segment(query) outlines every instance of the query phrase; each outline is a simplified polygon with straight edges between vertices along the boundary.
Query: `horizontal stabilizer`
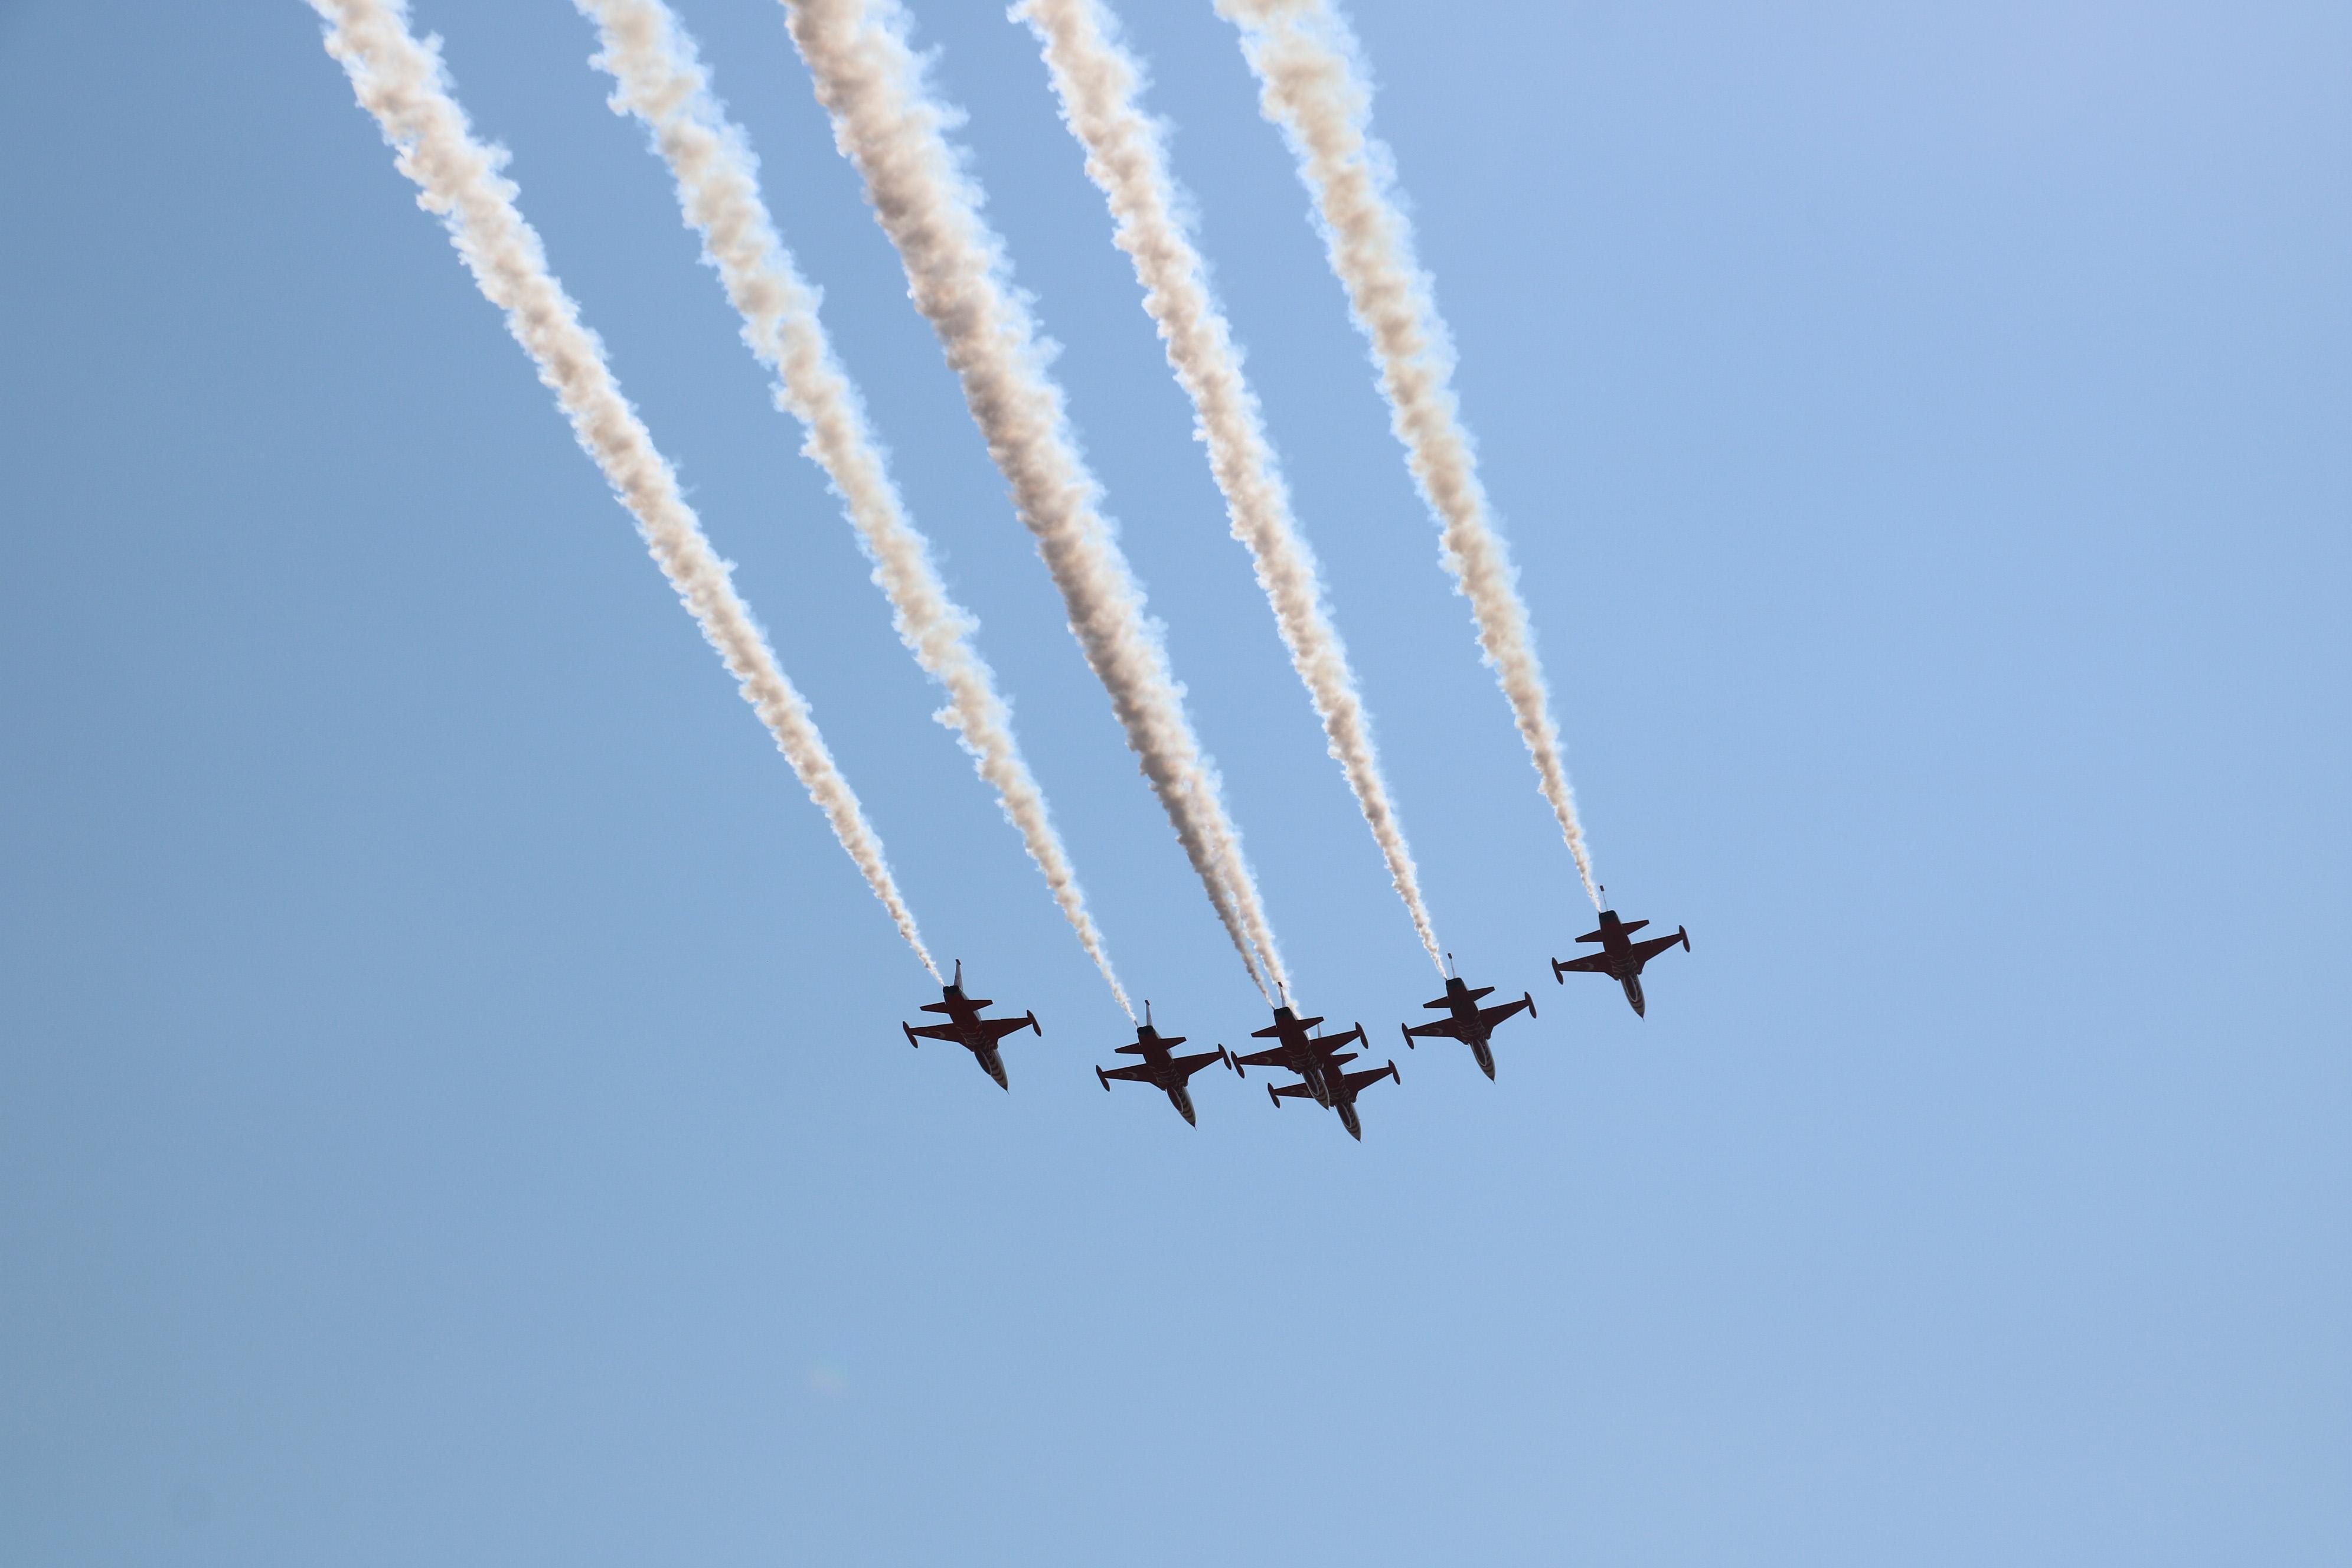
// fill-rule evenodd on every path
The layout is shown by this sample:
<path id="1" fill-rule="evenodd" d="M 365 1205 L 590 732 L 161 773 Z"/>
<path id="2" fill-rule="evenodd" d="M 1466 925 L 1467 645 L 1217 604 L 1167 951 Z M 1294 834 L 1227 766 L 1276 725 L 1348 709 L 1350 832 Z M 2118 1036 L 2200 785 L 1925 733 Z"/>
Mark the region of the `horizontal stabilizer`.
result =
<path id="1" fill-rule="evenodd" d="M 992 999 L 980 998 L 976 999 L 963 999 L 959 1002 L 947 1002 L 921 1005 L 920 1010 L 943 1014 L 954 1014 L 960 1006 L 968 1007 L 975 1011 L 983 1010 L 993 1005 Z"/>

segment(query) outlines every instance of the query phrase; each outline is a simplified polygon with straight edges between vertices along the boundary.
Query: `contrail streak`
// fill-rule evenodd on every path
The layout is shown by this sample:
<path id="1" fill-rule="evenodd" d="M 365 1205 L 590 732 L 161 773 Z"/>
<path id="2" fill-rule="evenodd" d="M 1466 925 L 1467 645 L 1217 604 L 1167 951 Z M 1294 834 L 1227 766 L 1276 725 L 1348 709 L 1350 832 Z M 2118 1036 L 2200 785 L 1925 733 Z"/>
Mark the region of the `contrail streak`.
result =
<path id="1" fill-rule="evenodd" d="M 1064 599 L 1074 635 L 1112 701 L 1128 740 L 1235 946 L 1258 984 L 1286 991 L 1286 978 L 1237 835 L 1223 806 L 1216 774 L 1202 752 L 1136 583 L 1097 504 L 1098 489 L 1068 429 L 1060 392 L 1045 373 L 1033 321 L 1011 283 L 1002 245 L 979 214 L 982 196 L 944 134 L 951 114 L 928 94 L 898 0 L 783 0 L 789 30 L 833 121 L 837 144 L 864 177 L 869 202 L 902 259 L 914 301 L 939 336 L 974 417 Z"/>
<path id="2" fill-rule="evenodd" d="M 894 609 L 898 635 L 950 700 L 939 717 L 956 731 L 1048 883 L 1054 898 L 1124 1010 L 1133 1015 L 1037 784 L 1024 760 L 991 670 L 971 641 L 977 622 L 950 598 L 890 478 L 858 393 L 835 356 L 817 312 L 819 294 L 803 279 L 779 237 L 759 191 L 756 157 L 712 93 L 692 41 L 662 0 L 576 0 L 599 28 L 604 51 L 594 61 L 620 84 L 613 107 L 644 121 L 675 180 L 679 201 L 744 323 L 744 341 L 776 378 L 776 402 L 805 427 L 804 454 L 824 468 Z"/>
<path id="3" fill-rule="evenodd" d="M 376 119 L 403 174 L 420 188 L 419 205 L 439 216 L 484 295 L 505 312 L 509 330 L 536 363 L 542 382 L 555 393 L 578 438 L 634 517 L 647 546 L 905 938 L 936 979 L 937 971 L 888 868 L 882 847 L 814 723 L 806 703 L 783 672 L 682 494 L 673 471 L 623 395 L 593 334 L 550 269 L 540 239 L 515 206 L 516 187 L 500 174 L 507 154 L 476 140 L 448 83 L 435 38 L 420 42 L 408 29 L 404 0 L 309 0 L 327 21 L 326 48 L 347 70 L 361 105 Z"/>
<path id="4" fill-rule="evenodd" d="M 1087 150 L 1087 173 L 1106 195 L 1116 221 L 1115 244 L 1129 255 L 1176 377 L 1190 397 L 1235 538 L 1247 545 L 1294 665 L 1321 720 L 1331 756 L 1339 763 L 1423 945 L 1443 973 L 1442 950 L 1422 897 L 1417 870 L 1390 795 L 1343 643 L 1328 616 L 1315 556 L 1295 523 L 1287 492 L 1225 318 L 1211 289 L 1207 268 L 1192 237 L 1157 124 L 1139 106 L 1144 72 L 1118 39 L 1116 21 L 1096 0 L 1024 0 L 1013 12 L 1039 37 L 1066 123 Z"/>
<path id="5" fill-rule="evenodd" d="M 1353 36 L 1327 0 L 1216 0 L 1218 11 L 1241 27 L 1246 57 L 1260 83 L 1262 110 L 1286 134 L 1314 199 L 1332 268 L 1347 289 L 1355 321 L 1371 344 L 1395 434 L 1407 448 L 1411 472 L 1442 529 L 1442 560 L 1472 606 L 1485 658 L 1494 668 L 1589 896 L 1600 900 L 1529 621 L 1505 542 L 1495 527 L 1451 383 L 1454 348 L 1412 247 L 1411 228 L 1394 195 L 1391 155 L 1369 132 L 1370 95 Z"/>

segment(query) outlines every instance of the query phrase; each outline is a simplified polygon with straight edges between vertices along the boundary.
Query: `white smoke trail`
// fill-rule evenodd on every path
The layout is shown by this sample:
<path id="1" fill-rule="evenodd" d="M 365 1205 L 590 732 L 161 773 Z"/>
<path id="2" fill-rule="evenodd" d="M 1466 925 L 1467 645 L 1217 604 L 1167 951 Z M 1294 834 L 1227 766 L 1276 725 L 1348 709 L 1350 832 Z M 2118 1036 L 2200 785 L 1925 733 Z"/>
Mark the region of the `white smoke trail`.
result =
<path id="1" fill-rule="evenodd" d="M 888 868 L 882 847 L 816 729 L 804 700 L 784 674 L 687 502 L 672 469 L 622 394 L 604 358 L 601 342 L 579 321 L 576 307 L 550 270 L 540 239 L 515 206 L 516 187 L 500 174 L 506 154 L 476 140 L 441 66 L 437 38 L 420 41 L 408 30 L 404 0 L 309 0 L 327 21 L 326 47 L 348 72 L 361 105 L 376 119 L 402 172 L 420 188 L 419 205 L 439 216 L 484 295 L 505 312 L 509 328 L 536 363 L 542 382 L 554 391 L 580 441 L 634 517 L 651 552 L 905 938 L 936 979 L 938 973 Z"/>
<path id="2" fill-rule="evenodd" d="M 1023 757 L 992 672 L 971 640 L 977 623 L 950 598 L 893 483 L 856 390 L 835 354 L 817 311 L 819 294 L 801 277 L 759 193 L 756 157 L 712 93 L 692 41 L 662 0 L 576 0 L 599 28 L 604 51 L 594 61 L 620 84 L 612 106 L 643 120 L 674 177 L 681 205 L 744 322 L 743 339 L 777 379 L 776 399 L 805 429 L 804 453 L 824 468 L 894 608 L 898 637 L 950 699 L 939 717 L 956 731 L 1048 883 L 1053 896 L 1124 1010 L 1133 1015 L 1036 782 Z"/>
<path id="3" fill-rule="evenodd" d="M 900 256 L 917 307 L 934 328 L 962 385 L 968 405 L 1065 601 L 1071 625 L 1185 851 L 1254 978 L 1286 990 L 1282 963 L 1213 768 L 1202 755 L 1131 573 L 1097 505 L 1097 489 L 1068 429 L 1059 390 L 1046 374 L 1029 312 L 1012 285 L 1001 243 L 979 215 L 982 196 L 945 135 L 950 114 L 930 97 L 906 38 L 907 18 L 896 0 L 784 0 L 788 27 L 833 121 L 838 146 L 863 175 L 869 202 Z"/>
<path id="4" fill-rule="evenodd" d="M 1343 643 L 1328 615 L 1314 554 L 1296 527 L 1287 493 L 1228 324 L 1210 286 L 1207 267 L 1194 244 L 1168 165 L 1160 128 L 1139 107 L 1143 71 L 1119 42 L 1114 20 L 1097 0 L 1024 0 L 1012 12 L 1039 37 L 1066 121 L 1087 151 L 1087 172 L 1108 199 L 1116 222 L 1115 244 L 1129 255 L 1176 377 L 1189 395 L 1235 537 L 1247 546 L 1294 664 L 1322 721 L 1330 754 L 1340 763 L 1421 941 L 1443 973 L 1442 950 L 1421 894 L 1416 868 L 1389 793 Z"/>
<path id="5" fill-rule="evenodd" d="M 1589 896 L 1600 901 L 1526 607 L 1518 594 L 1507 547 L 1494 524 L 1451 384 L 1453 346 L 1413 252 L 1410 226 L 1394 195 L 1391 155 L 1369 132 L 1370 96 L 1354 37 L 1327 0 L 1216 0 L 1218 11 L 1241 27 L 1246 57 L 1261 85 L 1261 109 L 1286 134 L 1314 198 L 1331 264 L 1348 291 L 1354 321 L 1370 342 L 1395 434 L 1407 448 L 1411 471 L 1442 528 L 1442 560 L 1471 604 L 1486 658 L 1494 668 Z"/>

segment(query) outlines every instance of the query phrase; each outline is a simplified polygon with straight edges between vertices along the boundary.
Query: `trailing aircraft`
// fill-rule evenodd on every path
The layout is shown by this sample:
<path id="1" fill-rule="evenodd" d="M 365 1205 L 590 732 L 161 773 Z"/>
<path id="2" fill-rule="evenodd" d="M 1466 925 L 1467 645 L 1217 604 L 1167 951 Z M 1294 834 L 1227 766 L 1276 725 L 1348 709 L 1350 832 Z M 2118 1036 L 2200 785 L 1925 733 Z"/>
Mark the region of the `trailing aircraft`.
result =
<path id="1" fill-rule="evenodd" d="M 1400 1026 L 1410 1049 L 1417 1037 L 1452 1037 L 1468 1045 L 1478 1066 L 1492 1081 L 1496 1075 L 1490 1046 L 1491 1036 L 1497 1025 L 1523 1010 L 1532 1018 L 1538 1016 L 1529 994 L 1518 1001 L 1480 1009 L 1477 1000 L 1493 992 L 1493 987 L 1470 988 L 1456 975 L 1445 980 L 1445 994 L 1424 1004 L 1425 1008 L 1448 1010 L 1450 1016 L 1416 1026 Z"/>
<path id="2" fill-rule="evenodd" d="M 1344 1064 L 1356 1058 L 1357 1053 L 1342 1052 L 1328 1057 L 1323 1064 L 1324 1092 L 1319 1094 L 1306 1081 L 1279 1087 L 1268 1085 L 1269 1097 L 1278 1110 L 1283 1098 L 1313 1098 L 1335 1110 L 1348 1134 L 1360 1142 L 1362 1134 L 1355 1102 L 1361 1089 L 1386 1078 L 1402 1083 L 1392 1059 L 1381 1068 L 1350 1073 L 1340 1070 Z"/>
<path id="3" fill-rule="evenodd" d="M 1212 1063 L 1221 1062 L 1238 1072 L 1224 1048 L 1180 1058 L 1172 1055 L 1170 1047 L 1184 1043 L 1185 1037 L 1160 1037 L 1151 1022 L 1150 1005 L 1147 1000 L 1146 1020 L 1139 1027 L 1135 1044 L 1116 1047 L 1116 1054 L 1140 1056 L 1141 1062 L 1111 1069 L 1095 1068 L 1107 1093 L 1112 1079 L 1143 1082 L 1164 1090 L 1171 1102 L 1188 1123 L 1197 1125 L 1194 1109 L 1187 1086 L 1190 1077 Z"/>
<path id="4" fill-rule="evenodd" d="M 1618 980 L 1636 1016 L 1645 1016 L 1645 1000 L 1639 976 L 1648 960 L 1679 943 L 1687 952 L 1689 946 L 1686 931 L 1679 927 L 1675 934 L 1635 942 L 1629 934 L 1651 923 L 1647 921 L 1622 921 L 1614 910 L 1602 910 L 1600 929 L 1575 939 L 1580 943 L 1602 943 L 1602 951 L 1567 961 L 1555 960 L 1550 963 L 1557 983 L 1563 984 L 1566 972 L 1601 973 Z"/>
<path id="5" fill-rule="evenodd" d="M 948 1015 L 950 1023 L 919 1026 L 901 1025 L 911 1046 L 919 1047 L 921 1037 L 953 1042 L 971 1052 L 981 1067 L 1002 1087 L 1009 1090 L 1009 1081 L 997 1047 L 1000 1039 L 1024 1027 L 1043 1036 L 1033 1011 L 1023 1017 L 990 1019 L 981 1016 L 982 1010 L 992 1005 L 992 999 L 972 999 L 963 994 L 960 959 L 956 963 L 954 979 L 943 985 L 943 1001 L 921 1005 L 921 1011 Z"/>

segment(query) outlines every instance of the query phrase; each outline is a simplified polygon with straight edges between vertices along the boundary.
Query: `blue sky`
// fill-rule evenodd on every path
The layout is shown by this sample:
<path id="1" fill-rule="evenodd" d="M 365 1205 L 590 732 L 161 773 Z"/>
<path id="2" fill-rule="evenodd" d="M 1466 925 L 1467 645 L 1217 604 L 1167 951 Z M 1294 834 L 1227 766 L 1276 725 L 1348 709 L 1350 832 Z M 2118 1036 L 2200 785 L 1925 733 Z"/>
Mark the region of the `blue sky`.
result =
<path id="1" fill-rule="evenodd" d="M 1617 903 L 1694 938 L 1658 961 L 1646 1021 L 1602 983 L 1552 985 L 1588 910 L 1434 550 L 1278 137 L 1206 3 L 1124 6 L 1382 740 L 1447 945 L 1475 983 L 1538 991 L 1489 1085 L 1457 1047 L 1399 1051 L 1353 1145 L 1328 1115 L 1267 1108 L 1255 1081 L 1200 1080 L 1200 1126 L 1087 1070 L 1126 1037 L 1120 1020 L 895 639 L 846 530 L 757 369 L 633 124 L 605 110 L 588 25 L 562 0 L 421 2 L 478 129 L 512 150 L 524 205 L 888 843 L 928 938 L 987 994 L 1045 1023 L 1007 1049 L 1013 1090 L 902 1041 L 927 983 L 684 615 L 291 0 L 208 8 L 19 0 L 0 9 L 10 569 L 0 574 L 0 1551 L 12 1563 L 2338 1563 L 2351 1554 L 2347 524 L 2352 522 L 2352 26 L 2339 6 L 1356 5 L 1391 143 L 1462 356 L 1458 386 L 1522 568 L 1602 877 Z M 1302 1001 L 1360 1019 L 1384 1058 L 1435 986 L 1283 655 L 1028 36 L 992 5 L 914 5 L 1196 718 L 1221 767 Z M 769 0 L 690 0 L 682 12 L 764 161 L 764 188 L 983 642 L 1129 986 L 1203 1045 L 1264 1022 L 863 205 Z"/>

